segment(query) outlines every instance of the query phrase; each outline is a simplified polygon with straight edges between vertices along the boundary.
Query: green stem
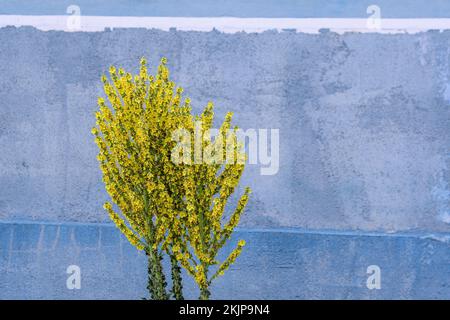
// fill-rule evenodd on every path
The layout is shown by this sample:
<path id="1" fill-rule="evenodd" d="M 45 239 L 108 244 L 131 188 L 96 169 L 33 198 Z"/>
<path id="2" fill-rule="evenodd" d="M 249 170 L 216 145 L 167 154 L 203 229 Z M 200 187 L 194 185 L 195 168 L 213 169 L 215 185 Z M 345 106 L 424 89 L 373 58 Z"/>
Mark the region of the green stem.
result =
<path id="1" fill-rule="evenodd" d="M 211 294 L 209 288 L 210 282 L 207 280 L 207 285 L 204 287 L 200 287 L 200 295 L 199 299 L 202 300 L 209 300 Z M 204 273 L 205 279 L 209 279 L 208 278 L 208 265 L 204 265 Z"/>
<path id="2" fill-rule="evenodd" d="M 149 234 L 147 239 L 147 243 L 149 243 L 146 253 L 148 257 L 148 282 L 147 289 L 149 290 L 151 298 L 154 300 L 168 300 L 169 296 L 166 291 L 167 282 L 166 282 L 164 273 L 162 265 L 162 254 L 158 252 L 158 249 L 153 249 L 152 244 L 154 241 L 154 226 L 150 215 L 149 217 L 148 210 L 149 200 L 147 191 L 144 191 L 144 213 L 147 219 L 147 225 L 149 230 Z"/>
<path id="3" fill-rule="evenodd" d="M 166 287 L 167 283 L 166 282 L 165 277 L 162 266 L 162 255 L 155 250 L 151 250 L 147 253 L 148 257 L 148 284 L 147 289 L 148 289 L 153 300 L 168 300 L 169 297 L 166 291 Z"/>
<path id="4" fill-rule="evenodd" d="M 202 300 L 209 300 L 210 296 L 210 292 L 208 287 L 205 287 L 200 289 L 200 295 L 199 299 Z"/>
<path id="5" fill-rule="evenodd" d="M 181 269 L 174 255 L 170 255 L 171 262 L 171 266 L 172 286 L 172 293 L 173 297 L 177 300 L 184 300 L 182 291 L 183 287 L 182 286 L 182 282 Z"/>

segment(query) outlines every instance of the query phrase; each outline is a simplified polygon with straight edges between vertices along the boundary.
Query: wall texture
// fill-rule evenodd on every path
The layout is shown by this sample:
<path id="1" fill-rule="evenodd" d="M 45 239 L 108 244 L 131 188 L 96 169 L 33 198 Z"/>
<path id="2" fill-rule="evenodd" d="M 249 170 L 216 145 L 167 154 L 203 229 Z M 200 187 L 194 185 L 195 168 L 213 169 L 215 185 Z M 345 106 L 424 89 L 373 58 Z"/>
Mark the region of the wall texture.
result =
<path id="1" fill-rule="evenodd" d="M 0 182 L 2 186 L 0 197 L 0 218 L 69 221 L 108 221 L 101 207 L 105 196 L 96 159 L 96 147 L 90 134 L 97 96 L 101 94 L 99 76 L 112 64 L 136 71 L 140 56 L 146 56 L 154 67 L 162 56 L 167 56 L 173 77 L 191 98 L 197 112 L 211 99 L 215 102 L 218 116 L 222 117 L 227 110 L 234 110 L 236 122 L 241 128 L 278 128 L 280 132 L 280 166 L 277 175 L 261 176 L 259 165 L 249 165 L 242 185 L 250 185 L 254 191 L 243 225 L 249 227 L 291 227 L 396 231 L 401 230 L 450 230 L 449 148 L 450 138 L 450 92 L 448 50 L 450 42 L 450 32 L 409 35 L 346 34 L 342 36 L 331 33 L 312 35 L 297 33 L 227 34 L 192 32 L 167 32 L 152 30 L 122 30 L 98 33 L 41 32 L 30 28 L 5 28 L 0 30 L 0 97 L 1 105 L 0 132 Z"/>
<path id="2" fill-rule="evenodd" d="M 30 27 L 0 29 L 0 218 L 1 255 L 0 298 L 140 298 L 145 292 L 145 262 L 142 256 L 126 260 L 122 255 L 135 254 L 130 248 L 122 249 L 123 241 L 112 227 L 102 224 L 109 221 L 101 206 L 106 197 L 95 157 L 96 149 L 90 132 L 95 120 L 96 98 L 101 94 L 100 75 L 112 64 L 136 71 L 140 56 L 146 56 L 153 68 L 162 56 L 167 56 L 173 79 L 183 86 L 198 112 L 210 100 L 214 101 L 219 118 L 228 110 L 234 111 L 236 123 L 243 128 L 278 128 L 280 132 L 280 166 L 277 175 L 261 176 L 259 165 L 248 165 L 242 185 L 250 185 L 254 191 L 241 226 L 247 228 L 240 235 L 250 241 L 245 254 L 217 291 L 217 297 L 272 298 L 450 298 L 449 280 L 450 246 L 445 240 L 450 230 L 450 107 L 450 84 L 449 65 L 450 31 L 389 35 L 348 33 L 341 35 L 324 31 L 317 35 L 288 32 L 265 32 L 260 34 L 205 32 L 166 32 L 155 30 L 119 30 L 91 33 L 42 32 Z M 65 289 L 65 268 L 74 262 L 85 265 L 89 290 L 75 292 Z M 366 268 L 370 263 L 385 267 L 386 290 L 370 291 L 365 287 Z M 124 263 L 127 271 L 133 270 L 130 282 L 114 263 Z M 103 248 L 103 233 L 111 242 Z M 279 234 L 270 228 L 289 228 Z"/>

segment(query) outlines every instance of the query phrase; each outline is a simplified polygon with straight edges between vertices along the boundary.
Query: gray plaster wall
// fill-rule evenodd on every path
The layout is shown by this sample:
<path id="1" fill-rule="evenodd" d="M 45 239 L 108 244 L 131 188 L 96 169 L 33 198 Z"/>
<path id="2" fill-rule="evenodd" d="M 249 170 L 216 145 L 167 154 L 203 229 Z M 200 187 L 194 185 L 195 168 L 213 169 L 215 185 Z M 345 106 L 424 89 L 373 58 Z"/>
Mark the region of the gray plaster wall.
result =
<path id="1" fill-rule="evenodd" d="M 234 111 L 236 123 L 243 128 L 278 128 L 280 133 L 280 166 L 277 175 L 262 176 L 259 165 L 248 165 L 242 184 L 252 186 L 253 194 L 241 225 L 247 227 L 298 227 L 312 229 L 358 230 L 393 232 L 415 230 L 450 231 L 449 147 L 450 143 L 450 90 L 449 67 L 450 31 L 387 35 L 349 33 L 341 35 L 324 31 L 317 35 L 288 32 L 242 33 L 231 34 L 133 29 L 88 33 L 42 32 L 30 27 L 17 28 L 7 27 L 0 30 L 0 220 L 103 222 L 109 221 L 101 206 L 106 198 L 95 156 L 97 151 L 90 132 L 95 120 L 96 99 L 101 93 L 100 76 L 112 64 L 136 71 L 140 56 L 147 56 L 153 71 L 161 56 L 167 56 L 173 79 L 183 87 L 198 112 L 210 100 L 215 102 L 217 115 L 221 119 L 227 110 Z"/>

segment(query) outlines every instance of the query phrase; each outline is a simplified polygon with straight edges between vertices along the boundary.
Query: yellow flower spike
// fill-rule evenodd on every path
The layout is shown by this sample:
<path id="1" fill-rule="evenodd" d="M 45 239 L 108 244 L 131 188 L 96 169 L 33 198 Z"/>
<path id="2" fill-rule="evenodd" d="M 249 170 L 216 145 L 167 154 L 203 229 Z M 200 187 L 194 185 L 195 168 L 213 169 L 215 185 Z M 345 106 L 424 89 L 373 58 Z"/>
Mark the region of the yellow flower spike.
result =
<path id="1" fill-rule="evenodd" d="M 214 110 L 212 102 L 208 103 L 201 114 L 197 116 L 191 114 L 190 98 L 182 98 L 183 89 L 170 80 L 167 59 L 162 58 L 156 75 L 148 75 L 146 58 L 141 58 L 139 74 L 134 76 L 121 68 L 117 71 L 113 65 L 109 70 L 110 81 L 103 74 L 102 79 L 106 100 L 99 97 L 96 126 L 91 130 L 99 149 L 98 160 L 107 192 L 120 213 L 116 213 L 108 201 L 104 207 L 112 220 L 133 246 L 157 256 L 165 252 L 172 255 L 200 287 L 202 299 L 209 297 L 209 285 L 216 276 L 208 277 L 209 267 L 218 263 L 216 257 L 236 227 L 247 203 L 250 191 L 246 189 L 228 220 L 224 221 L 226 204 L 239 183 L 244 167 L 241 161 L 226 163 L 220 160 L 226 159 L 226 152 L 232 152 L 233 159 L 244 159 L 246 155 L 238 145 L 226 146 L 230 142 L 236 142 L 236 128 L 231 126 L 232 113 L 227 114 L 220 128 L 220 134 L 214 139 L 205 134 L 213 126 Z M 175 164 L 170 157 L 177 142 L 172 140 L 172 133 L 178 129 L 185 129 L 191 136 L 192 144 L 186 146 L 189 155 L 194 156 L 194 137 L 195 121 L 199 121 L 201 137 L 199 147 L 203 150 L 210 148 L 216 152 L 219 161 Z M 222 274 L 237 258 L 245 244 L 242 239 L 226 260 L 219 265 L 218 274 Z"/>

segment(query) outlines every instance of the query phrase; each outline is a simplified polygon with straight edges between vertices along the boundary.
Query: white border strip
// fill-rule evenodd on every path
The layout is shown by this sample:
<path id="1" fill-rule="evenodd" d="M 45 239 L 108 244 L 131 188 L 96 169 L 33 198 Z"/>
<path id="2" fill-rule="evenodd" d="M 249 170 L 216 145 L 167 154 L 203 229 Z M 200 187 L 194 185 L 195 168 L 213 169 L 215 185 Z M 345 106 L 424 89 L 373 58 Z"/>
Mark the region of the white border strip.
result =
<path id="1" fill-rule="evenodd" d="M 249 18 L 219 17 L 129 17 L 65 15 L 61 16 L 0 15 L 0 27 L 13 26 L 32 26 L 40 30 L 47 31 L 53 30 L 62 31 L 71 31 L 94 32 L 104 31 L 105 28 L 135 28 L 158 29 L 168 31 L 172 28 L 184 31 L 201 31 L 206 32 L 215 29 L 223 33 L 250 32 L 263 32 L 269 30 L 293 30 L 306 33 L 318 33 L 320 29 L 329 29 L 334 32 L 340 33 L 351 32 L 394 33 L 415 33 L 430 30 L 445 30 L 450 29 L 450 19 L 441 19 L 437 18 L 423 19 L 378 19 L 378 28 L 370 27 L 371 23 L 368 19 L 350 18 Z"/>

